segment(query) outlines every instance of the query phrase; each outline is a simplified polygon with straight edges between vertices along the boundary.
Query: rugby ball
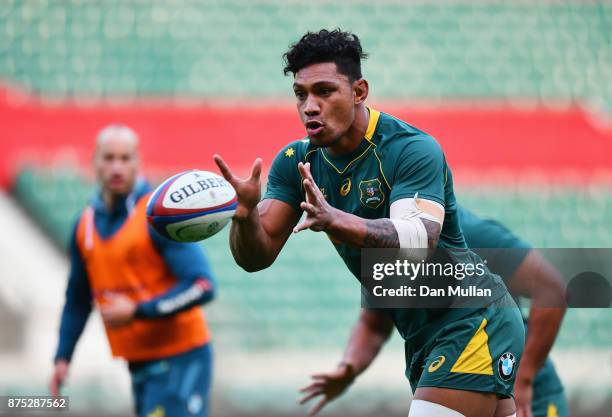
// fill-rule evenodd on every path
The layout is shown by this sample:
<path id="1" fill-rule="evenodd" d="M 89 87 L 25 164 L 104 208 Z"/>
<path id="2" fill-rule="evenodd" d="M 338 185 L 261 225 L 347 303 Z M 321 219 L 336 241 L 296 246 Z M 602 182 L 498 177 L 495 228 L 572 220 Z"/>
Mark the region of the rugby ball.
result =
<path id="1" fill-rule="evenodd" d="M 160 184 L 151 195 L 147 204 L 147 217 L 150 224 L 162 235 L 176 241 L 183 242 L 195 242 L 211 237 L 222 229 L 230 220 L 234 214 L 237 205 L 236 192 L 229 182 L 222 177 L 212 172 L 196 170 L 189 170 L 175 175 Z"/>

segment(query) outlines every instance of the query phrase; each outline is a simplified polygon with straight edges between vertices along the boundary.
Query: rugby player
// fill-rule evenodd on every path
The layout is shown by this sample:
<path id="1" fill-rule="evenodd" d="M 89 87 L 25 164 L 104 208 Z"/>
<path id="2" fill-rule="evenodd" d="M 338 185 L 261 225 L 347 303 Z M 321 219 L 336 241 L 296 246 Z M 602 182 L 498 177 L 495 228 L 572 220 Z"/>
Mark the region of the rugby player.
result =
<path id="1" fill-rule="evenodd" d="M 518 417 L 569 417 L 568 405 L 563 386 L 548 355 L 560 328 L 566 309 L 564 305 L 565 293 L 562 278 L 554 267 L 544 259 L 540 253 L 502 224 L 494 220 L 480 217 L 461 205 L 458 210 L 462 230 L 469 247 L 486 260 L 490 270 L 503 278 L 511 294 L 531 299 L 531 308 L 525 322 L 528 329 L 525 346 L 515 384 L 515 396 Z"/>
<path id="2" fill-rule="evenodd" d="M 112 125 L 102 130 L 97 137 L 94 163 L 100 189 L 76 223 L 70 244 L 71 267 L 61 321 L 54 373 L 50 382 L 50 392 L 58 396 L 62 384 L 66 379 L 74 349 L 94 305 L 100 310 L 113 356 L 126 359 L 130 371 L 137 416 L 206 416 L 212 368 L 211 336 L 200 305 L 213 299 L 215 286 L 208 262 L 200 245 L 174 242 L 159 235 L 148 224 L 145 211 L 149 193 L 148 185 L 138 178 L 139 166 L 138 136 L 128 126 Z"/>
<path id="3" fill-rule="evenodd" d="M 548 355 L 561 324 L 565 309 L 562 305 L 564 298 L 564 287 L 557 271 L 537 251 L 497 221 L 481 218 L 461 205 L 458 210 L 462 230 L 468 246 L 485 259 L 490 270 L 502 277 L 513 295 L 530 298 L 532 302 L 528 321 L 531 331 L 527 333 L 525 348 L 515 382 L 515 395 L 518 417 L 569 417 L 567 402 L 562 384 Z M 384 343 L 391 334 L 392 328 L 367 310 L 363 310 L 347 347 L 345 357 L 350 357 L 356 346 L 365 347 L 366 367 L 374 360 Z M 340 367 L 333 372 L 315 375 L 315 383 L 320 388 L 319 392 L 331 401 L 343 393 L 354 381 L 356 374 L 345 367 Z M 305 392 L 311 392 L 313 385 L 305 388 Z"/>
<path id="4" fill-rule="evenodd" d="M 451 173 L 439 144 L 426 133 L 394 117 L 365 106 L 370 85 L 361 75 L 361 59 L 366 58 L 357 35 L 338 30 L 307 33 L 285 53 L 285 74 L 293 73 L 293 88 L 300 117 L 306 129 L 307 138 L 290 143 L 279 152 L 270 169 L 266 194 L 261 200 L 260 177 L 263 162 L 256 158 L 249 178 L 242 179 L 235 176 L 218 154 L 214 158 L 223 175 L 236 188 L 238 205 L 230 232 L 230 246 L 236 262 L 247 271 L 261 270 L 272 264 L 290 235 L 306 229 L 326 232 L 349 269 L 359 280 L 361 248 L 411 248 L 415 254 L 436 248 L 459 248 L 473 262 L 479 258 L 468 250 L 460 228 Z M 394 324 L 406 342 L 407 375 L 415 392 L 409 417 L 505 417 L 514 415 L 513 384 L 524 343 L 524 328 L 518 308 L 499 308 L 512 300 L 499 276 L 488 273 L 486 284 L 494 293 L 490 303 L 481 308 L 369 310 L 367 318 L 389 328 Z M 353 340 L 337 372 L 353 376 L 363 372 L 372 354 L 370 339 L 383 336 L 367 332 Z M 315 415 L 334 394 L 326 391 L 324 377 L 307 388 L 305 400 L 324 395 L 310 412 Z M 304 211 L 306 220 L 298 224 Z"/>

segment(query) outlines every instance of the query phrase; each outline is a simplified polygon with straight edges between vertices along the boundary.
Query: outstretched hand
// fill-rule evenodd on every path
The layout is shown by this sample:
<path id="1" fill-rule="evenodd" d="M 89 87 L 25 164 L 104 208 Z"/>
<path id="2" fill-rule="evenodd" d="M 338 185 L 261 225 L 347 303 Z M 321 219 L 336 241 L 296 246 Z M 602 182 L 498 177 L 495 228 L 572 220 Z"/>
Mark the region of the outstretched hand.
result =
<path id="1" fill-rule="evenodd" d="M 314 382 L 299 391 L 304 395 L 298 404 L 302 405 L 314 398 L 319 396 L 323 396 L 309 411 L 309 416 L 313 416 L 319 412 L 324 406 L 338 397 L 351 385 L 355 378 L 354 370 L 351 365 L 342 363 L 335 371 L 327 373 L 316 374 L 311 376 Z"/>
<path id="2" fill-rule="evenodd" d="M 261 184 L 260 177 L 262 169 L 262 158 L 257 158 L 253 164 L 251 174 L 248 178 L 244 179 L 238 177 L 233 174 L 229 167 L 219 155 L 215 154 L 213 158 L 220 170 L 223 176 L 232 186 L 236 192 L 238 204 L 235 213 L 234 218 L 239 219 L 246 219 L 257 205 L 261 199 Z"/>
<path id="3" fill-rule="evenodd" d="M 299 162 L 298 169 L 301 175 L 306 196 L 306 201 L 300 204 L 301 209 L 306 212 L 306 219 L 294 228 L 294 234 L 309 228 L 314 231 L 323 231 L 330 225 L 334 217 L 336 209 L 331 206 L 326 200 L 323 194 L 315 182 L 310 170 L 310 163 L 305 163 Z"/>

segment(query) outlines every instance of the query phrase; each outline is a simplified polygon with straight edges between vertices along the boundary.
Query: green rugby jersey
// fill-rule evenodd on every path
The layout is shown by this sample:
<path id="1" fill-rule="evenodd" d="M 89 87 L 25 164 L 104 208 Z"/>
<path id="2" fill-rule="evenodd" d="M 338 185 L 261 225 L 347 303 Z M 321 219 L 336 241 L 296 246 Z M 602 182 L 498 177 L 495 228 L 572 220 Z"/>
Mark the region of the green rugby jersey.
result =
<path id="1" fill-rule="evenodd" d="M 329 204 L 338 209 L 366 219 L 390 218 L 390 204 L 399 199 L 414 197 L 418 192 L 418 197 L 439 203 L 445 208 L 445 216 L 438 247 L 443 248 L 466 248 L 460 252 L 458 261 L 476 263 L 479 259 L 468 250 L 460 228 L 451 172 L 439 144 L 428 134 L 390 115 L 369 108 L 370 118 L 364 139 L 350 155 L 333 156 L 324 148 L 312 146 L 308 138 L 290 143 L 282 149 L 274 160 L 268 176 L 268 184 L 264 199 L 276 199 L 287 203 L 301 212 L 300 203 L 306 199 L 297 165 L 301 162 L 309 162 L 312 175 Z M 398 330 L 406 341 L 414 341 L 417 335 L 429 334 L 449 322 L 470 313 L 473 309 L 393 309 L 391 313 Z M 353 275 L 360 279 L 361 250 L 338 242 L 333 242 L 337 251 Z M 506 294 L 504 285 L 496 275 L 492 275 L 486 286 L 494 291 L 494 298 L 500 298 Z"/>

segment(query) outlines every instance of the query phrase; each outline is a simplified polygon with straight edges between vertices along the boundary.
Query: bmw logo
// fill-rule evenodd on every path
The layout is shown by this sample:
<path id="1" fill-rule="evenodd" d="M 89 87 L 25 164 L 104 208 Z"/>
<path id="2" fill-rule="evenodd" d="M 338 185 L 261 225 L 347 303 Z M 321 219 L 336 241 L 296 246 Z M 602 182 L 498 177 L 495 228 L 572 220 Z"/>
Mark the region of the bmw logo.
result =
<path id="1" fill-rule="evenodd" d="M 498 373 L 502 380 L 507 381 L 511 379 L 514 373 L 515 368 L 516 360 L 515 356 L 509 352 L 505 352 L 500 358 L 498 362 Z"/>

